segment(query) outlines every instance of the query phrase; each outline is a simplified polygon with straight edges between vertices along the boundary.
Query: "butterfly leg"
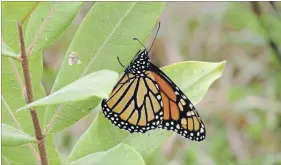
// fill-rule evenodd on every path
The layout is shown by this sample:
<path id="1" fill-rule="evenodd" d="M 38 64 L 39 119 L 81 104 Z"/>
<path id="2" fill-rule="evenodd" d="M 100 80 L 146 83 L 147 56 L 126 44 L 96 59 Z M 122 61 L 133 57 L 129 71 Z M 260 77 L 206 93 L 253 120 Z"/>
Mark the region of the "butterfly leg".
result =
<path id="1" fill-rule="evenodd" d="M 123 83 L 119 82 L 119 84 L 124 84 L 130 82 L 130 79 L 128 73 L 127 76 L 128 80 Z M 118 56 L 117 57 L 118 61 L 121 66 L 126 69 L 127 69 L 121 62 Z"/>

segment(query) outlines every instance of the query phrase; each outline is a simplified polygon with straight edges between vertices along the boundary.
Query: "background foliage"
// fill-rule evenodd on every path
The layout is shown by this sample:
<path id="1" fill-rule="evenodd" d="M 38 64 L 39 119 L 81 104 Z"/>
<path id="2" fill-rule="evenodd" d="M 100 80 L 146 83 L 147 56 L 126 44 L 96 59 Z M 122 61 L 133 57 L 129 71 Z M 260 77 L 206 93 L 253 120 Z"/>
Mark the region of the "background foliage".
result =
<path id="1" fill-rule="evenodd" d="M 93 95 L 82 101 L 69 102 L 61 95 L 57 95 L 61 104 L 37 107 L 41 124 L 46 135 L 48 158 L 51 164 L 106 164 L 118 161 L 122 164 L 133 162 L 139 164 L 281 164 L 281 136 L 280 132 L 281 82 L 280 59 L 281 37 L 281 3 L 258 2 L 258 8 L 254 3 L 242 2 L 177 2 L 159 3 L 141 2 L 107 3 L 78 2 L 74 3 L 62 2 L 3 2 L 2 7 L 2 56 L 2 81 L 2 128 L 6 130 L 2 136 L 2 164 L 36 164 L 37 148 L 33 138 L 34 134 L 29 112 L 25 110 L 16 113 L 16 110 L 26 105 L 23 94 L 21 64 L 7 55 L 14 58 L 19 52 L 16 25 L 16 20 L 21 20 L 24 24 L 26 47 L 30 46 L 36 40 L 30 59 L 33 86 L 36 99 L 42 98 L 61 89 L 61 88 L 87 74 L 103 69 L 113 70 L 109 74 L 121 73 L 124 69 L 117 63 L 116 55 L 127 65 L 140 47 L 132 38 L 136 37 L 145 42 L 148 36 L 147 46 L 155 35 L 155 26 L 160 16 L 161 28 L 151 54 L 152 61 L 159 66 L 168 66 L 163 69 L 184 91 L 197 104 L 201 100 L 196 106 L 207 127 L 207 139 L 199 144 L 163 130 L 152 131 L 147 134 L 137 134 L 131 135 L 112 126 L 99 111 L 99 107 L 95 108 L 103 94 L 93 90 Z M 70 58 L 73 54 L 78 57 L 81 63 L 70 65 Z M 217 62 L 227 60 L 223 76 L 208 89 L 212 82 L 221 75 L 225 64 Z M 217 63 L 189 62 L 168 65 L 186 60 L 191 61 L 208 61 Z M 52 121 L 59 109 L 59 117 Z M 114 83 L 114 79 L 104 79 Z M 94 76 L 92 81 L 100 79 Z"/>

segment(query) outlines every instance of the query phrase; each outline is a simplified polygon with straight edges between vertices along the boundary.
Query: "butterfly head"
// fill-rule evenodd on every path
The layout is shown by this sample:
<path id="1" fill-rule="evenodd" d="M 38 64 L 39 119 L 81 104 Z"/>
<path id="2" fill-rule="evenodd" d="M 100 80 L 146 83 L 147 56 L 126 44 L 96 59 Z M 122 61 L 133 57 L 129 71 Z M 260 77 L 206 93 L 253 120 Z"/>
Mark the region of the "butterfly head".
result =
<path id="1" fill-rule="evenodd" d="M 144 51 L 139 51 L 135 57 L 131 62 L 129 66 L 127 67 L 126 71 L 133 74 L 137 75 L 142 74 L 146 71 L 147 71 L 150 64 L 149 59 L 148 53 L 146 49 L 142 50 Z"/>

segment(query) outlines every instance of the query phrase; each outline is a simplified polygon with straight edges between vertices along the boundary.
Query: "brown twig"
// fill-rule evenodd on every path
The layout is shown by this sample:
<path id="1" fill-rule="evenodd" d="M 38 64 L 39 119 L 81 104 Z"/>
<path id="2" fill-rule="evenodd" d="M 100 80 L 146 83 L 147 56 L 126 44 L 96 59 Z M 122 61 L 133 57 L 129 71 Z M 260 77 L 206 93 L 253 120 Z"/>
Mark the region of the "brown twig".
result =
<path id="1" fill-rule="evenodd" d="M 27 98 L 26 99 L 27 103 L 30 103 L 34 101 L 33 94 L 32 86 L 31 81 L 31 77 L 29 67 L 29 63 L 27 55 L 26 56 L 25 46 L 23 34 L 22 25 L 20 21 L 18 21 L 17 24 L 19 34 L 20 48 L 21 57 L 23 60 L 21 64 L 22 64 L 23 73 L 25 82 Z M 47 155 L 46 153 L 46 149 L 44 141 L 44 136 L 43 136 L 37 112 L 35 109 L 31 108 L 30 111 L 32 119 L 35 132 L 36 139 L 38 140 L 38 147 L 42 165 L 48 165 Z"/>

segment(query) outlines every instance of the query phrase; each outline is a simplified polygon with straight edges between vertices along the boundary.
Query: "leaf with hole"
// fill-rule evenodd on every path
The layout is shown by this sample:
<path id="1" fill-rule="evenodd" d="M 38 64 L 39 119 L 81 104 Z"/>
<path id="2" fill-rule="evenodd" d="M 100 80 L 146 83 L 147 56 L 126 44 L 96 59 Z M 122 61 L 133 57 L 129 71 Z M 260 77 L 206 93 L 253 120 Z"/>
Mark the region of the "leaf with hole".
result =
<path id="1" fill-rule="evenodd" d="M 52 91 L 53 92 L 89 73 L 104 69 L 115 71 L 119 73 L 124 70 L 117 61 L 117 56 L 119 56 L 123 64 L 127 65 L 134 56 L 140 47 L 140 44 L 133 40 L 134 36 L 143 41 L 147 38 L 157 23 L 157 21 L 164 7 L 165 2 L 96 2 L 89 12 L 88 12 L 76 33 L 66 54 L 60 70 L 55 81 Z M 67 103 L 62 106 L 59 116 L 50 129 L 50 133 L 55 133 L 61 131 L 66 128 L 75 123 L 90 112 L 95 107 L 99 104 L 100 100 L 99 98 L 72 103 Z M 49 106 L 45 118 L 45 127 L 48 125 L 56 113 L 59 106 Z M 78 56 L 81 64 L 69 65 L 69 59 L 73 52 Z"/>

